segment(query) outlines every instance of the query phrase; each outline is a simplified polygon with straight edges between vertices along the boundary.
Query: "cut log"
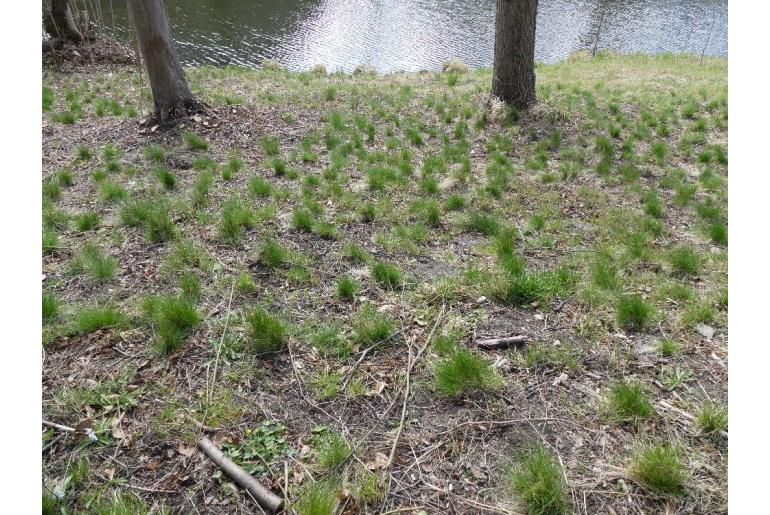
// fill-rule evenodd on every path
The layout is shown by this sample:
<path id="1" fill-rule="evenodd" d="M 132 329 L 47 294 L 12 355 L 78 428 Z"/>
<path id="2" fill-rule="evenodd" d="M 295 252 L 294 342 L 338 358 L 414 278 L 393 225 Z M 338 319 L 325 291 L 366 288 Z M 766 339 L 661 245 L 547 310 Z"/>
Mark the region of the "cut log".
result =
<path id="1" fill-rule="evenodd" d="M 198 441 L 198 446 L 203 453 L 207 456 L 232 479 L 240 486 L 249 492 L 259 504 L 264 509 L 271 513 L 275 513 L 281 509 L 283 505 L 283 499 L 275 494 L 264 486 L 256 479 L 241 467 L 225 456 L 223 452 L 210 440 L 205 437 Z"/>
<path id="2" fill-rule="evenodd" d="M 516 346 L 525 344 L 527 340 L 526 336 L 521 335 L 517 336 L 513 336 L 489 339 L 479 340 L 475 343 L 479 348 L 486 349 L 491 349 L 502 348 L 510 346 Z"/>

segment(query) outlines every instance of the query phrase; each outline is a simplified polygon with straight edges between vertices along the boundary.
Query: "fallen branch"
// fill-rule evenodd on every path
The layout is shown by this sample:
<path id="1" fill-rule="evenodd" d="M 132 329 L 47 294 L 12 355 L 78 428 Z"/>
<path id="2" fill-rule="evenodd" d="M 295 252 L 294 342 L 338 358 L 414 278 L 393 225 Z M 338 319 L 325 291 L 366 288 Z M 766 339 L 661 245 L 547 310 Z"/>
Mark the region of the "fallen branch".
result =
<path id="1" fill-rule="evenodd" d="M 481 340 L 477 341 L 476 344 L 479 348 L 486 349 L 493 349 L 505 347 L 513 345 L 524 345 L 527 341 L 527 337 L 522 335 L 514 336 Z"/>
<path id="2" fill-rule="evenodd" d="M 198 446 L 203 453 L 208 457 L 231 478 L 239 485 L 252 495 L 260 506 L 272 513 L 279 511 L 283 505 L 283 499 L 272 492 L 265 487 L 251 475 L 231 460 L 212 442 L 205 437 L 198 441 Z"/>
<path id="3" fill-rule="evenodd" d="M 45 426 L 54 428 L 62 431 L 69 432 L 76 432 L 75 428 L 43 420 L 42 423 Z"/>

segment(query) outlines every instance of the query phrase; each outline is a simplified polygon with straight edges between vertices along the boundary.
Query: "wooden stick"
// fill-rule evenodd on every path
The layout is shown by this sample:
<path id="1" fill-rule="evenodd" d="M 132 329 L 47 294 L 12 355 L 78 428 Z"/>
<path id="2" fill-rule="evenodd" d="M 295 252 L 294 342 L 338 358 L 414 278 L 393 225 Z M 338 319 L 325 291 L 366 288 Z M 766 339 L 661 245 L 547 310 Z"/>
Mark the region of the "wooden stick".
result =
<path id="1" fill-rule="evenodd" d="M 272 513 L 279 511 L 283 505 L 283 500 L 265 487 L 251 475 L 231 460 L 212 442 L 205 437 L 198 441 L 198 446 L 203 453 L 207 456 L 232 479 L 254 497 L 260 506 Z"/>
<path id="2" fill-rule="evenodd" d="M 493 349 L 515 345 L 524 345 L 527 341 L 526 336 L 521 335 L 519 336 L 514 336 L 481 340 L 476 342 L 477 346 L 484 349 Z"/>
<path id="3" fill-rule="evenodd" d="M 43 420 L 42 423 L 43 425 L 67 432 L 75 432 L 75 428 Z"/>

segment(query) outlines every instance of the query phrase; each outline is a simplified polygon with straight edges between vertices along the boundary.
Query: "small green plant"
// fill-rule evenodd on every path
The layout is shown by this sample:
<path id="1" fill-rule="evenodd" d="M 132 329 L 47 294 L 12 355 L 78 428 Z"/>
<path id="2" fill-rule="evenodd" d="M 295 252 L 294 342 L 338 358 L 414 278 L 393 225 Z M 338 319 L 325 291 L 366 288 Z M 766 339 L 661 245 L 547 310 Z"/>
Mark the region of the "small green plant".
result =
<path id="1" fill-rule="evenodd" d="M 151 144 L 144 147 L 142 151 L 144 158 L 152 162 L 158 163 L 162 163 L 165 158 L 165 153 L 163 147 L 157 144 Z"/>
<path id="2" fill-rule="evenodd" d="M 221 218 L 218 229 L 220 238 L 229 244 L 233 246 L 237 245 L 244 233 L 244 228 L 250 228 L 254 226 L 255 220 L 254 213 L 238 199 L 234 198 L 230 198 L 223 203 L 221 213 Z"/>
<path id="3" fill-rule="evenodd" d="M 619 285 L 619 281 L 617 273 L 617 269 L 614 264 L 610 255 L 601 252 L 592 265 L 591 270 L 591 275 L 593 283 L 600 288 L 606 290 L 611 291 L 617 289 Z"/>
<path id="4" fill-rule="evenodd" d="M 354 298 L 359 289 L 359 283 L 352 277 L 348 275 L 344 275 L 337 281 L 337 294 L 338 298 L 345 300 L 350 300 Z"/>
<path id="5" fill-rule="evenodd" d="M 568 490 L 563 478 L 564 473 L 559 463 L 542 444 L 538 444 L 519 453 L 516 462 L 508 471 L 508 478 L 510 487 L 529 515 L 562 515 L 570 512 L 570 504 Z"/>
<path id="6" fill-rule="evenodd" d="M 127 322 L 127 318 L 119 311 L 114 307 L 108 306 L 99 308 L 88 308 L 81 310 L 75 314 L 73 322 L 73 329 L 75 333 L 83 334 L 88 333 L 104 328 L 123 327 Z"/>
<path id="7" fill-rule="evenodd" d="M 727 246 L 728 240 L 728 235 L 727 228 L 722 222 L 717 222 L 712 224 L 709 228 L 709 235 L 712 241 L 716 244 L 724 246 Z"/>
<path id="8" fill-rule="evenodd" d="M 42 316 L 43 322 L 48 322 L 55 319 L 57 317 L 59 310 L 59 303 L 58 299 L 54 296 L 49 294 L 42 294 Z"/>
<path id="9" fill-rule="evenodd" d="M 345 358 L 350 354 L 351 350 L 349 343 L 343 338 L 338 327 L 334 325 L 320 325 L 310 334 L 310 339 L 313 345 L 319 352 L 322 356 L 326 357 Z"/>
<path id="10" fill-rule="evenodd" d="M 663 207 L 659 197 L 655 191 L 648 191 L 643 197 L 644 209 L 645 213 L 653 217 L 658 219 L 663 217 Z"/>
<path id="11" fill-rule="evenodd" d="M 58 234 L 54 229 L 45 228 L 42 233 L 42 252 L 45 254 L 51 253 L 58 248 L 59 240 Z"/>
<path id="12" fill-rule="evenodd" d="M 261 147 L 264 153 L 268 156 L 274 157 L 278 155 L 280 151 L 280 143 L 278 138 L 274 136 L 265 136 L 260 142 Z"/>
<path id="13" fill-rule="evenodd" d="M 269 420 L 265 420 L 255 428 L 247 428 L 244 432 L 243 437 L 235 441 L 223 440 L 222 447 L 225 454 L 236 463 L 241 466 L 250 474 L 264 474 L 269 472 L 268 467 L 284 456 L 293 455 L 292 450 L 286 438 L 286 428 L 276 422 Z"/>
<path id="14" fill-rule="evenodd" d="M 285 348 L 287 341 L 287 332 L 284 323 L 278 318 L 261 309 L 258 309 L 248 314 L 246 318 L 249 332 L 252 351 L 257 354 L 280 351 Z"/>
<path id="15" fill-rule="evenodd" d="M 681 346 L 676 342 L 672 340 L 668 339 L 664 339 L 659 342 L 658 349 L 663 356 L 669 357 L 674 355 L 679 351 Z"/>
<path id="16" fill-rule="evenodd" d="M 309 210 L 301 208 L 293 210 L 292 217 L 292 223 L 294 227 L 298 230 L 302 232 L 312 232 L 314 226 L 315 218 Z"/>
<path id="17" fill-rule="evenodd" d="M 272 238 L 268 238 L 262 244 L 258 255 L 259 262 L 270 268 L 277 268 L 286 265 L 288 262 L 290 257 L 290 253 L 288 249 Z"/>
<path id="18" fill-rule="evenodd" d="M 695 420 L 697 426 L 703 434 L 713 435 L 722 432 L 727 431 L 728 427 L 728 412 L 726 408 L 715 405 L 709 402 L 702 405 L 698 412 Z"/>
<path id="19" fill-rule="evenodd" d="M 184 296 L 177 297 L 169 296 L 151 297 L 145 300 L 143 307 L 145 315 L 153 327 L 155 335 L 155 348 L 161 354 L 168 354 L 181 346 L 186 335 L 196 326 L 200 323 L 202 319 L 189 299 Z"/>
<path id="20" fill-rule="evenodd" d="M 345 461 L 352 451 L 352 447 L 342 434 L 330 432 L 322 435 L 318 439 L 317 455 L 319 465 L 325 469 L 330 470 L 338 469 Z"/>
<path id="21" fill-rule="evenodd" d="M 170 169 L 169 169 L 164 166 L 158 166 L 153 169 L 153 175 L 156 177 L 166 190 L 170 190 L 175 188 L 176 184 L 176 178 Z"/>
<path id="22" fill-rule="evenodd" d="M 249 294 L 256 291 L 257 287 L 251 275 L 243 271 L 238 277 L 235 284 L 235 288 L 242 294 Z"/>
<path id="23" fill-rule="evenodd" d="M 648 324 L 653 313 L 653 308 L 640 295 L 624 295 L 620 297 L 617 306 L 617 319 L 619 326 L 627 330 L 639 332 L 643 330 Z"/>
<path id="24" fill-rule="evenodd" d="M 696 275 L 700 272 L 701 266 L 701 260 L 699 256 L 693 248 L 688 246 L 682 246 L 673 250 L 669 255 L 669 260 L 675 273 L 683 275 Z"/>
<path id="25" fill-rule="evenodd" d="M 464 208 L 466 204 L 466 198 L 459 194 L 452 194 L 446 199 L 445 204 L 445 208 L 449 211 L 456 211 L 460 210 Z"/>
<path id="26" fill-rule="evenodd" d="M 667 443 L 641 445 L 632 458 L 629 469 L 630 475 L 651 490 L 657 493 L 668 495 L 678 495 L 682 493 L 686 479 L 686 469 L 681 457 L 681 452 Z"/>
<path id="27" fill-rule="evenodd" d="M 379 261 L 373 264 L 371 270 L 373 278 L 384 288 L 395 288 L 401 285 L 403 281 L 402 274 L 400 270 L 397 266 Z"/>
<path id="28" fill-rule="evenodd" d="M 92 231 L 96 229 L 100 223 L 100 215 L 96 212 L 87 212 L 80 215 L 76 215 L 74 218 L 75 228 L 79 231 Z"/>
<path id="29" fill-rule="evenodd" d="M 51 179 L 43 183 L 43 194 L 44 198 L 54 201 L 61 199 L 61 187 L 58 180 Z"/>
<path id="30" fill-rule="evenodd" d="M 365 303 L 360 309 L 354 318 L 353 323 L 354 337 L 357 342 L 364 346 L 369 346 L 389 338 L 393 332 L 395 324 L 391 318 L 377 310 L 373 304 L 369 303 Z"/>
<path id="31" fill-rule="evenodd" d="M 197 174 L 193 184 L 192 195 L 192 200 L 195 207 L 202 207 L 206 205 L 208 195 L 213 184 L 213 174 L 207 170 L 201 170 Z"/>
<path id="32" fill-rule="evenodd" d="M 128 194 L 126 190 L 123 186 L 110 182 L 103 182 L 99 188 L 99 193 L 100 199 L 104 202 L 112 202 L 118 200 L 122 200 L 126 198 Z"/>
<path id="33" fill-rule="evenodd" d="M 435 369 L 435 387 L 442 394 L 453 397 L 472 391 L 478 391 L 495 388 L 501 384 L 501 380 L 493 368 L 481 357 L 464 348 L 459 348 L 448 357 L 438 362 Z"/>
<path id="34" fill-rule="evenodd" d="M 479 211 L 469 214 L 466 226 L 468 230 L 480 233 L 486 236 L 495 236 L 500 230 L 500 224 L 497 218 Z"/>
<path id="35" fill-rule="evenodd" d="M 249 180 L 248 185 L 248 189 L 251 196 L 256 197 L 270 197 L 273 192 L 273 188 L 272 184 L 261 176 L 254 176 Z"/>
<path id="36" fill-rule="evenodd" d="M 209 147 L 207 141 L 197 134 L 190 131 L 185 131 L 183 135 L 184 140 L 189 147 L 194 150 L 207 150 Z"/>
<path id="37" fill-rule="evenodd" d="M 622 422 L 630 422 L 645 419 L 650 417 L 654 414 L 654 410 L 649 399 L 649 395 L 642 384 L 636 381 L 621 381 L 613 386 L 610 392 L 608 400 L 609 407 L 615 420 Z"/>
<path id="38" fill-rule="evenodd" d="M 299 515 L 332 515 L 336 512 L 338 501 L 338 493 L 339 487 L 336 481 L 329 479 L 324 481 L 317 481 L 311 484 L 304 489 L 293 506 L 294 511 Z"/>
<path id="39" fill-rule="evenodd" d="M 93 242 L 87 242 L 83 247 L 80 256 L 76 260 L 74 264 L 76 268 L 84 268 L 96 281 L 105 281 L 113 278 L 118 264 L 117 260 L 114 256 L 105 255 L 101 249 Z"/>

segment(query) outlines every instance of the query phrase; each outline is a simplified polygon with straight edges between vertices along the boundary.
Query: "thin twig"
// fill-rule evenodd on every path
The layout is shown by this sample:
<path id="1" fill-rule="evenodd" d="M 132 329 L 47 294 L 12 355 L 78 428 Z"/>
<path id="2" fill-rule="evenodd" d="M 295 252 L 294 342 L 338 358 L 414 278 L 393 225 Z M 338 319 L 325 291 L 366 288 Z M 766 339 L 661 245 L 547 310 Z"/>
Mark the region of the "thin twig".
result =
<path id="1" fill-rule="evenodd" d="M 380 345 L 386 342 L 391 340 L 403 332 L 403 329 L 400 329 L 387 337 L 373 344 L 362 352 L 361 356 L 346 374 L 346 376 L 341 387 L 341 391 L 345 391 L 346 388 L 349 382 L 352 378 L 355 371 L 361 363 L 365 358 L 368 353 Z"/>
<path id="2" fill-rule="evenodd" d="M 43 420 L 42 424 L 48 427 L 51 427 L 62 431 L 71 432 L 76 432 L 75 428 Z"/>

